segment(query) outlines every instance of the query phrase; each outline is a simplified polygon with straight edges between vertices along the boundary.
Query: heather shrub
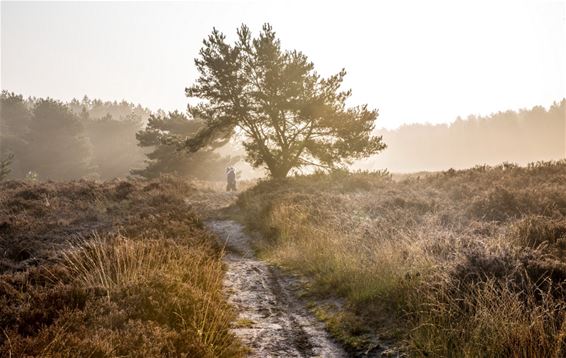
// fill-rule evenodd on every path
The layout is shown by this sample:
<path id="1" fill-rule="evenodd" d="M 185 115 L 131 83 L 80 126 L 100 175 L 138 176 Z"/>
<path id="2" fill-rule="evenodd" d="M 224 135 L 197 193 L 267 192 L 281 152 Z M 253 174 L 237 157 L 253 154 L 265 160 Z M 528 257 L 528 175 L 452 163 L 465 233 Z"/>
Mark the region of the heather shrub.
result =
<path id="1" fill-rule="evenodd" d="M 535 163 L 525 168 L 507 164 L 495 167 L 481 166 L 466 170 L 452 170 L 424 175 L 406 176 L 400 181 L 381 175 L 338 173 L 301 176 L 280 181 L 264 181 L 239 196 L 238 203 L 245 213 L 250 227 L 262 232 L 265 238 L 255 243 L 261 256 L 270 261 L 301 274 L 308 280 L 308 293 L 327 302 L 330 296 L 342 303 L 333 309 L 315 308 L 317 315 L 325 320 L 333 334 L 357 355 L 372 347 L 371 334 L 413 356 L 464 357 L 561 357 L 566 350 L 566 320 L 564 303 L 566 299 L 566 264 L 564 260 L 566 211 L 566 161 L 548 163 Z"/>
<path id="2" fill-rule="evenodd" d="M 244 352 L 229 329 L 233 314 L 222 293 L 222 252 L 193 210 L 186 203 L 199 194 L 195 188 L 185 182 L 170 176 L 149 182 L 141 180 L 121 181 L 117 180 L 103 183 L 82 180 L 65 183 L 4 182 L 0 184 L 0 344 L 0 356 L 88 356 L 93 357 L 126 356 L 160 357 L 164 356 L 225 357 L 241 356 Z"/>
<path id="3" fill-rule="evenodd" d="M 509 235 L 509 240 L 522 247 L 537 248 L 543 245 L 550 250 L 554 249 L 563 250 L 566 248 L 566 220 L 562 219 L 556 219 L 543 216 L 527 216 L 512 225 Z"/>

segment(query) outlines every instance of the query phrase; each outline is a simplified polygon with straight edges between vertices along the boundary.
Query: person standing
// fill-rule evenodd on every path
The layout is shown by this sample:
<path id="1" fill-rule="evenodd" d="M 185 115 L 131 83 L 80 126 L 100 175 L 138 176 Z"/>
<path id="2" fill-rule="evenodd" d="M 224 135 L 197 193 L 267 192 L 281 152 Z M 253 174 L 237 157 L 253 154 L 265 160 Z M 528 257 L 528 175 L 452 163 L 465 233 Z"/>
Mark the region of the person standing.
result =
<path id="1" fill-rule="evenodd" d="M 228 167 L 227 170 L 227 191 L 236 191 L 236 176 L 235 171 L 233 167 Z"/>

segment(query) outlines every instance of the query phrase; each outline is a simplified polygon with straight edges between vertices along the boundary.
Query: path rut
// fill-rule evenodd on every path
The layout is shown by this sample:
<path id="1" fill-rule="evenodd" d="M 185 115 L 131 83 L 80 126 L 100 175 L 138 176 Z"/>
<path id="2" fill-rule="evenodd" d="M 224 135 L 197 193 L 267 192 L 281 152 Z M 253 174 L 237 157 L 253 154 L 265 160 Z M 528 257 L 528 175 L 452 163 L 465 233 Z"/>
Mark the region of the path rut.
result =
<path id="1" fill-rule="evenodd" d="M 298 285 L 290 278 L 283 275 L 274 267 L 256 258 L 250 244 L 250 238 L 244 231 L 241 225 L 231 220 L 214 220 L 207 223 L 208 227 L 218 235 L 228 249 L 225 259 L 228 267 L 224 282 L 225 289 L 229 296 L 229 301 L 238 311 L 238 327 L 233 328 L 234 333 L 251 349 L 250 357 L 348 357 L 345 351 L 338 346 L 324 329 L 324 325 L 313 317 L 303 303 L 294 295 Z"/>

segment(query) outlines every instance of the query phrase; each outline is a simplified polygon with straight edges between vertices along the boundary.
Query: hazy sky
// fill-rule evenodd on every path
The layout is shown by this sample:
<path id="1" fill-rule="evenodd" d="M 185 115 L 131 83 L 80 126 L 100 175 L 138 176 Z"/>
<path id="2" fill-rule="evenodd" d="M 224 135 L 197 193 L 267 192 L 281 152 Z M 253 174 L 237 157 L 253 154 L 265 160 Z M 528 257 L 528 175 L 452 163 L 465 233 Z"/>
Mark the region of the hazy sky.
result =
<path id="1" fill-rule="evenodd" d="M 352 104 L 366 103 L 380 110 L 379 127 L 393 127 L 410 122 L 448 122 L 458 115 L 487 114 L 498 110 L 524 108 L 538 104 L 546 106 L 566 95 L 566 7 L 564 1 L 421 1 L 262 1 L 147 2 L 1 2 L 1 88 L 23 94 L 67 100 L 85 95 L 110 100 L 126 99 L 153 109 L 185 110 L 187 102 L 183 89 L 192 83 L 197 74 L 192 61 L 214 25 L 233 39 L 236 27 L 245 22 L 256 32 L 264 22 L 270 22 L 278 33 L 284 48 L 301 50 L 309 56 L 321 74 L 330 75 L 345 67 L 348 72 L 346 86 L 353 89 Z"/>

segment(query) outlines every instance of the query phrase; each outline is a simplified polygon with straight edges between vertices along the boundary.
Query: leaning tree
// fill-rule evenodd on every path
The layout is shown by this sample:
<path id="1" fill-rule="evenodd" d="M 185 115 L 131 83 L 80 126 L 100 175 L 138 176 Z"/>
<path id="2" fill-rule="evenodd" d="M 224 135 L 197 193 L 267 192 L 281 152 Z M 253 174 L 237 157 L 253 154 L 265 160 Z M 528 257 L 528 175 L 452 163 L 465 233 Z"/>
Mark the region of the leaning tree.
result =
<path id="1" fill-rule="evenodd" d="M 185 140 L 183 145 L 192 152 L 214 144 L 219 139 L 241 133 L 248 160 L 254 167 L 266 167 L 274 178 L 285 178 L 292 168 L 315 167 L 329 170 L 350 163 L 354 160 L 377 153 L 385 148 L 381 137 L 371 135 L 378 113 L 367 106 L 347 107 L 345 102 L 351 94 L 351 90 L 341 92 L 340 87 L 346 74 L 345 69 L 328 78 L 323 78 L 314 70 L 314 66 L 302 52 L 283 50 L 271 26 L 266 23 L 257 38 L 252 38 L 249 28 L 243 24 L 237 31 L 237 41 L 233 44 L 228 43 L 224 34 L 215 29 L 209 37 L 204 40 L 200 55 L 195 61 L 199 76 L 195 83 L 185 91 L 187 96 L 198 100 L 197 104 L 189 107 L 190 115 L 205 120 L 205 126 L 194 136 Z"/>

